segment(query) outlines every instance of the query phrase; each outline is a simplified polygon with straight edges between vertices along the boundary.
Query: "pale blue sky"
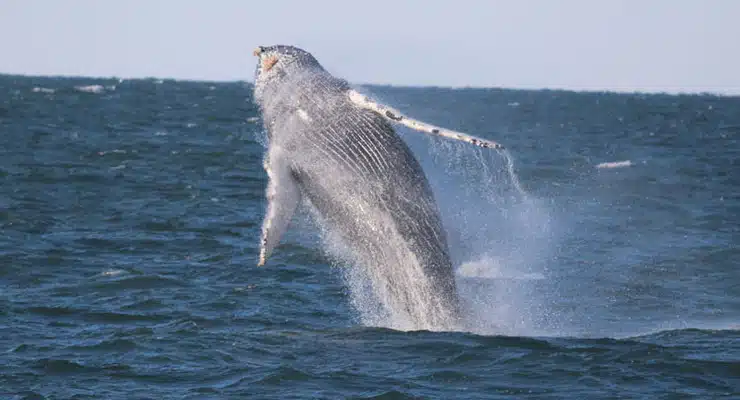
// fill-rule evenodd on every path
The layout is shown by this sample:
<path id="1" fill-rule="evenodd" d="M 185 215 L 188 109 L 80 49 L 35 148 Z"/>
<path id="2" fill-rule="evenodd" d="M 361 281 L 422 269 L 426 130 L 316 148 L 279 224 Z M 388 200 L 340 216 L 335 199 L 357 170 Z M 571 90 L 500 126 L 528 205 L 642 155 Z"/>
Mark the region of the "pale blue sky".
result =
<path id="1" fill-rule="evenodd" d="M 255 60 L 250 53 L 258 45 L 295 44 L 313 53 L 328 70 L 355 83 L 388 83 L 400 85 L 474 86 L 526 88 L 554 88 L 692 92 L 701 91 L 740 94 L 740 1 L 732 0 L 439 0 L 415 1 L 391 0 L 345 1 L 335 0 L 291 1 L 269 0 L 0 0 L 0 73 L 136 77 L 148 76 L 214 80 L 252 80 Z"/>

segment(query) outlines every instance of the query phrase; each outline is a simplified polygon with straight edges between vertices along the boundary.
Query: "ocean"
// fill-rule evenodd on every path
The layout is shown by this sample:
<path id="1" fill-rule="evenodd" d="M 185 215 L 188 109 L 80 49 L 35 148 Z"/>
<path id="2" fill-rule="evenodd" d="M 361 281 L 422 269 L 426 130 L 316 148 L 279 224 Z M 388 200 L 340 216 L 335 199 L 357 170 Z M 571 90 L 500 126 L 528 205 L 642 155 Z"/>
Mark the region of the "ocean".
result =
<path id="1" fill-rule="evenodd" d="M 335 260 L 305 206 L 265 267 L 257 267 L 259 231 L 265 210 L 264 133 L 249 83 L 0 76 L 0 399 L 489 399 L 740 398 L 740 98 L 719 96 L 365 86 L 361 90 L 417 119 L 500 142 L 508 152 L 485 149 L 397 128 L 425 169 L 439 204 L 471 329 L 456 332 L 403 330 L 372 314 L 372 305 L 356 302 L 357 283 L 347 277 L 353 266 Z"/>

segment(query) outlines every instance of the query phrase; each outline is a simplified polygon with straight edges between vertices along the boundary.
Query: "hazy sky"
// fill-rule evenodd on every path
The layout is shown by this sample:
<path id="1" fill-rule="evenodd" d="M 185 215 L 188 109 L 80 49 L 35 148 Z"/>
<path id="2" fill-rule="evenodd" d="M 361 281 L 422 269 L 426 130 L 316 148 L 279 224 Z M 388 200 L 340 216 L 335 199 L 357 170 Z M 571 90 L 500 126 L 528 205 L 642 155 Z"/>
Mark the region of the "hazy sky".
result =
<path id="1" fill-rule="evenodd" d="M 166 77 L 215 80 L 252 80 L 255 61 L 251 51 L 258 45 L 295 44 L 313 53 L 328 70 L 355 83 L 388 83 L 402 85 L 473 86 L 706 92 L 740 94 L 740 1 L 732 0 L 395 0 L 292 0 L 0 0 L 0 73 L 137 77 Z"/>

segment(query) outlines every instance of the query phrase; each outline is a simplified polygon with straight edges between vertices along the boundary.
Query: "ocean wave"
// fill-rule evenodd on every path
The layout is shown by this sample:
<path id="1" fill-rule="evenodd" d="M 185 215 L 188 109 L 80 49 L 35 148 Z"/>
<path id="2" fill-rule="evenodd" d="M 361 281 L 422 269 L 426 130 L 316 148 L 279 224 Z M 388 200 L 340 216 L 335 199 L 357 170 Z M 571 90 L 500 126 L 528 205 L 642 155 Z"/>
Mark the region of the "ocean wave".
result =
<path id="1" fill-rule="evenodd" d="M 603 169 L 621 168 L 628 167 L 632 166 L 634 164 L 629 160 L 623 160 L 625 161 L 605 162 L 596 165 L 596 168 Z"/>
<path id="2" fill-rule="evenodd" d="M 52 94 L 56 92 L 56 90 L 55 89 L 40 87 L 35 87 L 31 90 L 35 93 L 41 93 Z"/>
<path id="3" fill-rule="evenodd" d="M 87 93 L 99 94 L 104 92 L 106 88 L 104 86 L 100 85 L 84 85 L 80 86 L 75 86 L 74 89 L 80 92 Z"/>

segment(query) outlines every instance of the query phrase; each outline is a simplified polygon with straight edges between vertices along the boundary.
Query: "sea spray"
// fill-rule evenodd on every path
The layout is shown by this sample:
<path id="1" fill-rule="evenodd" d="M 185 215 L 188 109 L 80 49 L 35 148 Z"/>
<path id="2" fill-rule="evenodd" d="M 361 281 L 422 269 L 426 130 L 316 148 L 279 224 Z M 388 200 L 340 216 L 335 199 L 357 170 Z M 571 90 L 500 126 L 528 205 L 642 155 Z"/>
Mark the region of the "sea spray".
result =
<path id="1" fill-rule="evenodd" d="M 551 219 L 544 205 L 524 190 L 515 171 L 513 157 L 508 150 L 481 149 L 440 139 L 424 140 L 421 147 L 412 138 L 411 143 L 432 184 L 447 230 L 453 262 L 457 269 L 457 286 L 462 305 L 462 322 L 451 327 L 448 321 L 413 321 L 406 309 L 425 306 L 424 302 L 435 296 L 425 284 L 417 260 L 400 258 L 406 253 L 403 240 L 387 240 L 384 252 L 399 254 L 397 264 L 385 265 L 378 259 L 358 259 L 350 247 L 328 228 L 329 224 L 321 224 L 325 246 L 339 268 L 347 286 L 351 304 L 358 314 L 359 323 L 369 326 L 379 326 L 402 330 L 464 330 L 482 334 L 534 334 L 548 329 L 550 316 L 539 290 L 546 279 L 544 264 L 550 249 Z M 377 291 L 378 282 L 387 279 L 387 273 L 393 273 L 396 285 L 409 293 L 406 304 L 393 303 L 384 291 Z"/>
<path id="2" fill-rule="evenodd" d="M 531 201 L 530 197 L 527 194 L 522 187 L 517 174 L 515 173 L 513 156 L 508 149 L 499 149 L 498 152 L 505 159 L 506 169 L 510 182 L 517 191 L 521 197 L 525 201 Z"/>
<path id="3" fill-rule="evenodd" d="M 483 334 L 534 334 L 552 330 L 552 314 L 547 305 L 547 261 L 551 254 L 554 237 L 553 220 L 544 202 L 529 194 L 522 185 L 515 169 L 513 156 L 508 149 L 482 149 L 443 139 L 420 139 L 418 135 L 401 130 L 402 136 L 408 141 L 423 165 L 435 192 L 445 224 L 455 265 L 458 291 L 465 308 L 465 330 Z"/>

